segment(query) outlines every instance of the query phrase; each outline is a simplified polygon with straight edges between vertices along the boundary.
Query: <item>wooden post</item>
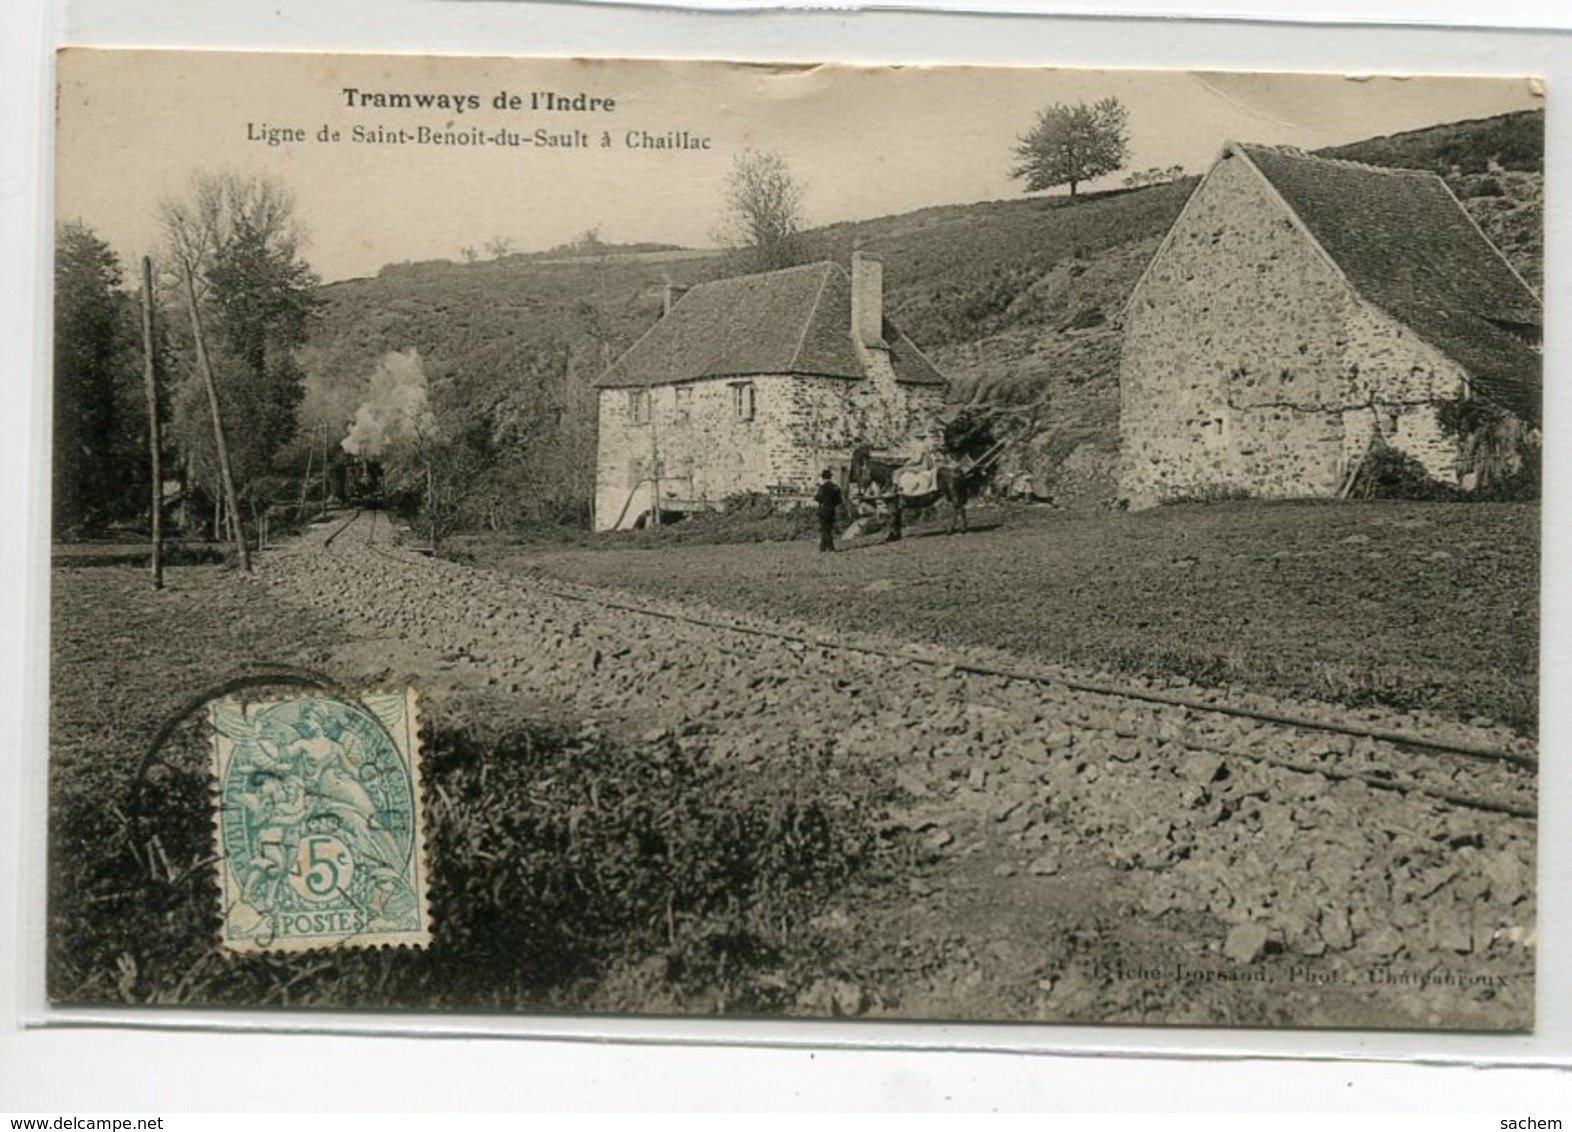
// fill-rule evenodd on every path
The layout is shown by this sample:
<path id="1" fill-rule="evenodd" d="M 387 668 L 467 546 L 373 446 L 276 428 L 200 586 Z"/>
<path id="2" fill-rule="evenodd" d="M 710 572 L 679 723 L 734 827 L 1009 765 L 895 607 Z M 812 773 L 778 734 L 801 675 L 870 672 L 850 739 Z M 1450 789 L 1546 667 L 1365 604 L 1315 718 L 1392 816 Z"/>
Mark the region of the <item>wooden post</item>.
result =
<path id="1" fill-rule="evenodd" d="M 434 555 L 437 542 L 437 524 L 434 506 L 434 475 L 432 463 L 428 457 L 426 464 L 426 496 L 427 502 L 429 542 Z"/>
<path id="2" fill-rule="evenodd" d="M 661 525 L 661 515 L 662 507 L 661 492 L 662 460 L 659 441 L 656 408 L 656 387 L 646 387 L 644 393 L 648 410 L 651 441 L 652 498 L 653 502 L 650 524 L 651 528 L 658 529 Z"/>
<path id="3" fill-rule="evenodd" d="M 163 553 L 161 427 L 159 416 L 154 333 L 151 260 L 145 255 L 142 260 L 142 331 L 144 342 L 144 381 L 148 407 L 148 426 L 151 484 L 151 570 L 154 589 L 163 588 Z"/>
<path id="4" fill-rule="evenodd" d="M 251 570 L 250 552 L 242 529 L 241 514 L 234 487 L 215 379 L 206 349 L 197 302 L 192 269 L 187 261 L 183 266 L 186 292 L 199 368 L 203 377 L 209 401 L 225 509 L 229 513 L 235 534 L 234 542 L 242 569 L 248 574 Z"/>
<path id="5" fill-rule="evenodd" d="M 302 483 L 299 503 L 297 507 L 296 518 L 296 524 L 300 523 L 304 518 L 315 451 L 314 440 L 308 439 L 307 449 L 308 453 L 308 461 Z"/>

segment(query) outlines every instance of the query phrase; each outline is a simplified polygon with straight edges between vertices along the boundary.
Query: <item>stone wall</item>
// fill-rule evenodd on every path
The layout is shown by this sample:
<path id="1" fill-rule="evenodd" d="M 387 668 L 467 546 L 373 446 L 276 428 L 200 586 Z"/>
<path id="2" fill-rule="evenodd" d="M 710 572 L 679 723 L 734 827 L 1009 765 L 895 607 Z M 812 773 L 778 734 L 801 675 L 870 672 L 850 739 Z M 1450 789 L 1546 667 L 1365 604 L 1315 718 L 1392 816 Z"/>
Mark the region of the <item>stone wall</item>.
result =
<path id="1" fill-rule="evenodd" d="M 1362 407 L 1345 413 L 1346 432 L 1345 453 L 1349 459 L 1359 459 L 1368 444 L 1372 428 L 1379 425 L 1387 443 L 1417 458 L 1431 476 L 1448 483 L 1458 482 L 1459 443 L 1441 432 L 1435 403 L 1465 394 L 1466 372 L 1459 364 L 1418 337 L 1411 329 L 1363 300 L 1352 309 L 1344 325 L 1346 344 L 1344 352 L 1349 404 Z"/>
<path id="2" fill-rule="evenodd" d="M 795 378 L 785 391 L 782 435 L 775 440 L 774 465 L 782 482 L 799 485 L 804 492 L 811 492 L 825 466 L 839 468 L 848 462 L 852 448 L 860 436 L 877 451 L 915 450 L 934 427 L 946 396 L 941 387 L 895 385 L 892 370 L 889 381 L 880 381 L 874 363 L 870 380 L 854 382 L 831 378 Z M 887 387 L 894 395 L 885 396 Z"/>
<path id="3" fill-rule="evenodd" d="M 823 468 L 844 466 L 856 437 L 865 436 L 877 449 L 898 449 L 916 443 L 932 426 L 945 398 L 940 387 L 896 386 L 893 398 L 882 395 L 879 382 L 785 375 L 763 375 L 747 378 L 713 378 L 644 390 L 610 389 L 600 391 L 595 529 L 630 525 L 654 504 L 653 475 L 659 455 L 662 507 L 685 510 L 719 506 L 727 497 L 741 493 L 810 494 Z M 630 407 L 633 395 L 649 396 L 648 420 L 636 421 Z M 752 389 L 752 419 L 738 415 L 738 390 Z"/>
<path id="4" fill-rule="evenodd" d="M 1434 400 L 1461 387 L 1458 366 L 1360 298 L 1259 175 L 1239 157 L 1224 157 L 1198 188 L 1132 298 L 1127 314 L 1120 380 L 1121 418 L 1120 495 L 1136 507 L 1176 498 L 1242 495 L 1281 498 L 1335 495 L 1379 426 L 1388 442 L 1413 453 L 1439 478 L 1456 478 L 1456 452 L 1436 425 Z"/>

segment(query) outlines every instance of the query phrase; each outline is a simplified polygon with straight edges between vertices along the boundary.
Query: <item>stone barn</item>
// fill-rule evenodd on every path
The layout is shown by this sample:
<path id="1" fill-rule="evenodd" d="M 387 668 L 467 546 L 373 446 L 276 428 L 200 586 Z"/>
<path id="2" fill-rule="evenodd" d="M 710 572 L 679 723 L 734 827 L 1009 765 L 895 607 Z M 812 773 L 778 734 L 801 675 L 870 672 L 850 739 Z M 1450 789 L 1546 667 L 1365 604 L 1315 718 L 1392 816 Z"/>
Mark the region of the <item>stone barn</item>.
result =
<path id="1" fill-rule="evenodd" d="M 1469 489 L 1473 477 L 1463 443 L 1440 428 L 1437 406 L 1444 400 L 1477 397 L 1508 411 L 1527 429 L 1540 427 L 1542 303 L 1436 175 L 1314 157 L 1292 149 L 1230 143 L 1197 187 L 1135 288 L 1127 308 L 1120 376 L 1120 494 L 1136 507 L 1172 499 L 1242 495 L 1276 497 L 1338 497 L 1373 446 L 1383 443 L 1414 456 L 1434 478 Z"/>
<path id="2" fill-rule="evenodd" d="M 653 510 L 681 513 L 717 507 L 731 495 L 757 493 L 791 497 L 812 495 L 824 467 L 844 466 L 859 436 L 877 450 L 899 451 L 918 443 L 934 428 L 945 399 L 947 383 L 911 341 L 884 316 L 882 263 L 873 257 L 854 252 L 850 272 L 837 263 L 825 262 L 707 283 L 684 290 L 668 287 L 665 314 L 597 380 L 599 402 L 595 529 L 628 529 Z"/>

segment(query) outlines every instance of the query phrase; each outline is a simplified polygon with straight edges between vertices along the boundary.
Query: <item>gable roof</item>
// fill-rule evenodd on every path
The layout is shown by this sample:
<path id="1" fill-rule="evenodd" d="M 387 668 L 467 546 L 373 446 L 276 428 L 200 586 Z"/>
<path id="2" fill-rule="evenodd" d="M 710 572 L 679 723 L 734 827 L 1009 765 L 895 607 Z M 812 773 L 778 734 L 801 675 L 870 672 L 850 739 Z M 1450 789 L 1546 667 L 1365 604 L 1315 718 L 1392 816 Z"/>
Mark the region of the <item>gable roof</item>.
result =
<path id="1" fill-rule="evenodd" d="M 714 377 L 789 374 L 862 380 L 866 375 L 851 336 L 851 280 L 845 269 L 835 262 L 823 262 L 766 273 L 723 279 L 693 287 L 594 383 L 600 388 L 643 387 Z M 945 385 L 945 380 L 909 339 L 886 319 L 882 331 L 898 381 L 908 384 Z"/>
<path id="2" fill-rule="evenodd" d="M 1467 213 L 1439 175 L 1424 171 L 1382 168 L 1308 155 L 1296 150 L 1249 144 L 1231 144 L 1224 152 L 1240 152 L 1265 179 L 1361 296 L 1414 330 L 1422 338 L 1464 366 L 1477 392 L 1536 425 L 1540 419 L 1541 359 L 1513 330 L 1537 333 L 1542 324 L 1542 303 Z"/>

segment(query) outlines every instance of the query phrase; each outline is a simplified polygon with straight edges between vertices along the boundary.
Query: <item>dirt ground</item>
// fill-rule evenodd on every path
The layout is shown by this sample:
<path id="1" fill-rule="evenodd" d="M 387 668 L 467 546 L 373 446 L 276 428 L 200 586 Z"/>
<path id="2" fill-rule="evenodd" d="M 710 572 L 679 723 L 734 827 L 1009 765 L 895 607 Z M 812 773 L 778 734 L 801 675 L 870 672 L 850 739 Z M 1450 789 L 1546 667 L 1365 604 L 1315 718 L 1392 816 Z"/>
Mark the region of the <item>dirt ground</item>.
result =
<path id="1" fill-rule="evenodd" d="M 354 659 L 396 675 L 538 697 L 653 746 L 676 739 L 769 774 L 772 750 L 806 745 L 895 780 L 886 826 L 908 854 L 904 873 L 824 911 L 813 926 L 833 946 L 824 982 L 799 1002 L 803 1013 L 1209 1024 L 1514 1027 L 1525 1023 L 1532 1003 L 1533 822 L 1337 779 L 1338 770 L 1356 762 L 1487 799 L 1532 803 L 1533 781 L 1504 767 L 1450 766 L 1363 741 L 1299 734 L 1177 710 L 816 647 L 811 628 L 771 619 L 757 624 L 804 634 L 807 642 L 760 637 L 570 599 L 606 593 L 542 588 L 447 562 L 377 552 L 382 535 L 362 521 L 325 553 L 308 541 L 267 565 L 262 581 L 280 599 L 333 611 L 358 638 Z M 1328 773 L 1302 773 L 1208 748 L 1318 759 Z M 1392 728 L 1414 730 L 1435 721 L 1391 711 L 1363 713 Z M 1507 730 L 1452 724 L 1482 743 L 1512 744 Z M 953 647 L 939 658 L 976 655 Z"/>
<path id="2" fill-rule="evenodd" d="M 925 643 L 811 624 L 496 572 L 409 553 L 383 519 L 365 516 L 326 546 L 330 526 L 262 556 L 255 582 L 194 567 L 176 572 L 163 596 L 148 593 L 140 573 L 109 567 L 57 571 L 54 759 L 57 814 L 71 814 L 70 797 L 124 791 L 127 774 L 96 754 L 115 739 L 114 704 L 156 669 L 164 699 L 140 709 L 145 720 L 229 672 L 279 663 L 304 664 L 357 686 L 413 681 L 437 714 L 491 704 L 613 738 L 657 762 L 680 755 L 757 779 L 761 790 L 807 773 L 818 796 L 873 812 L 880 848 L 876 867 L 855 875 L 785 931 L 799 960 L 791 972 L 762 963 L 747 977 L 788 1015 L 1252 1026 L 1515 1029 L 1533 1021 L 1535 822 L 1509 811 L 1533 811 L 1534 776 L 1501 765 L 1446 762 L 1370 741 L 1298 731 L 1044 684 L 971 674 L 955 665 L 1035 661 L 1001 648 Z M 60 956 L 66 998 L 113 994 L 169 1002 L 201 983 L 185 968 L 115 938 L 119 970 L 73 971 Z M 578 1000 L 581 1008 L 700 1013 L 737 1008 L 668 978 L 669 962 L 654 954 Z M 1498 724 L 1368 707 L 1358 718 L 1398 731 L 1447 727 L 1459 738 L 1531 752 L 1533 743 Z M 308 1000 L 323 966 L 283 967 L 270 974 L 279 1001 Z M 1316 715 L 1350 714 L 1329 704 L 1253 695 L 1251 705 Z M 792 548 L 772 548 L 783 587 L 805 570 Z M 850 556 L 808 560 L 822 584 Z M 920 658 L 911 664 L 837 645 L 870 645 Z M 176 627 L 215 617 L 223 624 L 194 638 Z M 83 889 L 92 900 L 119 898 L 87 876 Z M 1192 695 L 1215 694 L 1183 679 L 1167 683 Z M 93 635 L 118 622 L 110 650 Z M 1480 800 L 1486 809 L 1446 802 L 1445 795 Z M 56 839 L 57 868 L 71 861 Z"/>

